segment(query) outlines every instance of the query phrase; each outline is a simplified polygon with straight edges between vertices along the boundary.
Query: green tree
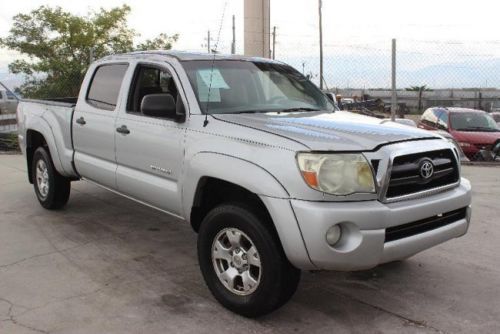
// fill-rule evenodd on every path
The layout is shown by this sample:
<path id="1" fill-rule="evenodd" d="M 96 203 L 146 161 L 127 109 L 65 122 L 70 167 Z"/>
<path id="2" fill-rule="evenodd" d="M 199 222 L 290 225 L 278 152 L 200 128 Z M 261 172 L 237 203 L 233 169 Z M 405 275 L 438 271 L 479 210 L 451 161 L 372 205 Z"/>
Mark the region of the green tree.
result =
<path id="1" fill-rule="evenodd" d="M 411 91 L 418 92 L 418 111 L 421 112 L 423 108 L 422 100 L 423 98 L 423 92 L 426 91 L 431 91 L 431 89 L 427 88 L 427 85 L 422 85 L 424 86 L 409 86 L 411 87 L 404 89 L 407 91 Z"/>
<path id="2" fill-rule="evenodd" d="M 162 33 L 157 36 L 157 37 L 153 39 L 149 39 L 140 44 L 137 45 L 136 50 L 144 51 L 147 50 L 167 50 L 171 49 L 174 43 L 178 40 L 179 36 L 180 35 L 176 34 L 169 36 L 163 33 Z"/>
<path id="3" fill-rule="evenodd" d="M 131 10 L 129 6 L 123 5 L 109 10 L 101 9 L 86 16 L 76 16 L 58 7 L 53 8 L 45 6 L 40 7 L 27 14 L 19 14 L 13 17 L 13 24 L 7 37 L 0 39 L 0 45 L 19 52 L 23 56 L 9 64 L 9 72 L 26 75 L 26 82 L 19 88 L 25 97 L 38 98 L 45 98 L 67 96 L 77 96 L 79 88 L 91 59 L 91 53 L 95 59 L 111 54 L 155 48 L 170 49 L 177 40 L 179 35 L 168 36 L 162 33 L 156 38 L 147 41 L 134 47 L 134 39 L 137 35 L 135 31 L 127 27 L 127 17 Z"/>

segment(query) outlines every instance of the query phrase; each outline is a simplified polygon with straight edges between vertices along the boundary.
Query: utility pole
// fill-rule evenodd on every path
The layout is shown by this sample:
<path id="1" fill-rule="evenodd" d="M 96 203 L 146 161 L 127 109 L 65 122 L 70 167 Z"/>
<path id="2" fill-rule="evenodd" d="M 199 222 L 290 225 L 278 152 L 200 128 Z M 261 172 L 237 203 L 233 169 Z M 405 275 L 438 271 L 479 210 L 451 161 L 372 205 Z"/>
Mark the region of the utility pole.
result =
<path id="1" fill-rule="evenodd" d="M 210 30 L 208 30 L 207 35 L 207 50 L 209 54 L 211 53 L 211 49 L 210 42 L 211 41 L 210 34 Z"/>
<path id="2" fill-rule="evenodd" d="M 94 61 L 94 47 L 90 47 L 89 52 L 89 64 L 92 64 Z"/>
<path id="3" fill-rule="evenodd" d="M 322 91 L 323 87 L 323 45 L 322 26 L 322 0 L 318 0 L 319 18 L 319 34 L 320 54 L 320 88 Z"/>
<path id="4" fill-rule="evenodd" d="M 232 18 L 232 39 L 231 50 L 231 54 L 235 54 L 236 52 L 236 43 L 235 26 L 235 15 L 233 15 Z"/>
<path id="5" fill-rule="evenodd" d="M 276 42 L 276 26 L 273 27 L 272 38 L 272 59 L 275 59 L 275 55 L 277 54 L 275 52 L 276 48 L 275 50 Z"/>
<path id="6" fill-rule="evenodd" d="M 396 39 L 392 39 L 392 71 L 392 77 L 391 79 L 392 85 L 391 110 L 391 120 L 395 122 L 397 105 L 396 83 Z"/>

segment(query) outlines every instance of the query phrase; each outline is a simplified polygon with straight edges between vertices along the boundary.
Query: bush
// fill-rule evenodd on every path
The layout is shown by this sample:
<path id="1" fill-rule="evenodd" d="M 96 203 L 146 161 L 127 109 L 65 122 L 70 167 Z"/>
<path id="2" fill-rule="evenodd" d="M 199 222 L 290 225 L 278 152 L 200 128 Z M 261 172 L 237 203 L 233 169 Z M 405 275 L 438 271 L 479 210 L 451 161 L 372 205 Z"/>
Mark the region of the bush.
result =
<path id="1" fill-rule="evenodd" d="M 18 138 L 16 133 L 10 133 L 8 134 L 0 134 L 0 152 L 11 151 L 19 151 Z"/>

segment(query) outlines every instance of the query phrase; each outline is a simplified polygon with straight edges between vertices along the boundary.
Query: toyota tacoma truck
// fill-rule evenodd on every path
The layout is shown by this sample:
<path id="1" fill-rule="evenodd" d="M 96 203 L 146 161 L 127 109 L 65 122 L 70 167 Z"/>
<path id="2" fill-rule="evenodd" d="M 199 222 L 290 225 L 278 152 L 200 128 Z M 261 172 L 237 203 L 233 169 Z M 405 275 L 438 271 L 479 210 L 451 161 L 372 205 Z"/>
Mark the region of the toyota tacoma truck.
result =
<path id="1" fill-rule="evenodd" d="M 241 315 L 254 317 L 271 312 L 287 302 L 296 290 L 302 270 L 356 271 L 403 259 L 466 233 L 471 217 L 471 185 L 461 176 L 459 158 L 455 147 L 440 136 L 427 131 L 395 124 L 380 124 L 378 119 L 341 111 L 310 81 L 292 67 L 280 62 L 258 58 L 176 52 L 154 51 L 108 56 L 92 64 L 84 78 L 78 98 L 51 100 L 23 100 L 18 107 L 19 141 L 27 164 L 28 178 L 41 205 L 47 209 L 60 209 L 68 202 L 71 181 L 85 180 L 188 222 L 198 234 L 197 248 L 200 268 L 209 290 L 223 306 Z"/>

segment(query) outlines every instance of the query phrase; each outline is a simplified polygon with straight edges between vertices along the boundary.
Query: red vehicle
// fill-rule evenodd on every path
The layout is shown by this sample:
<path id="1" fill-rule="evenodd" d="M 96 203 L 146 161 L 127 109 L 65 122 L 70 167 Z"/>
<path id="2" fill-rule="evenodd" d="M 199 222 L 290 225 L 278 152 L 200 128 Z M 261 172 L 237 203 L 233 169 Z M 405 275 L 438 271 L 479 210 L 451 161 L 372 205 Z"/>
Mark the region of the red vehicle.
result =
<path id="1" fill-rule="evenodd" d="M 500 128 L 492 117 L 484 111 L 464 108 L 454 108 L 434 107 L 426 110 L 423 114 L 418 125 L 419 128 L 430 130 L 443 130 L 450 133 L 459 145 L 467 157 L 472 160 L 477 160 L 479 157 L 478 153 L 482 150 L 490 151 L 493 145 L 500 139 Z"/>

